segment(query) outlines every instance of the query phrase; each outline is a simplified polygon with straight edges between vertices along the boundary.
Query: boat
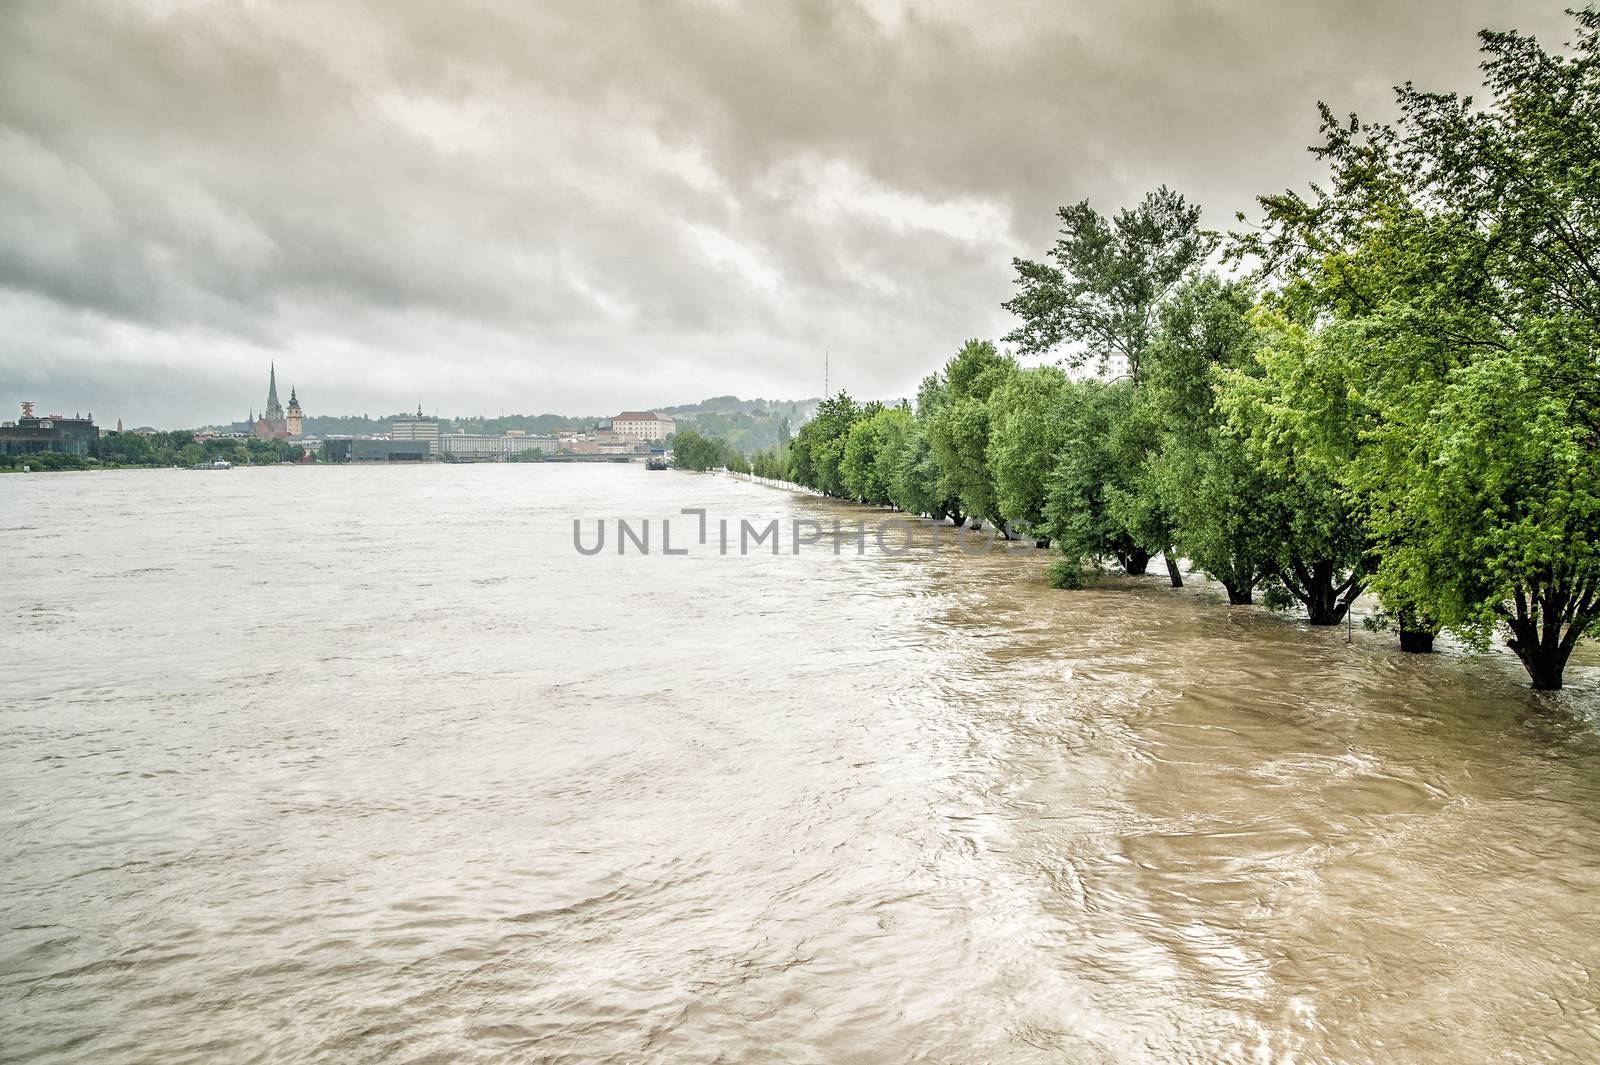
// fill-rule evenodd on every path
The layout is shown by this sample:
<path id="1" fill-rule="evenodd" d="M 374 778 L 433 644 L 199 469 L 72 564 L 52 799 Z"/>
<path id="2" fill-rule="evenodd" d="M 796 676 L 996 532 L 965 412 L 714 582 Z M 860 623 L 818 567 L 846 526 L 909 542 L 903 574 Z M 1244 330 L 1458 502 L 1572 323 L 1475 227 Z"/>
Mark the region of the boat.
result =
<path id="1" fill-rule="evenodd" d="M 647 470 L 664 470 L 668 469 L 668 464 L 665 456 L 652 455 L 647 460 L 645 465 Z"/>

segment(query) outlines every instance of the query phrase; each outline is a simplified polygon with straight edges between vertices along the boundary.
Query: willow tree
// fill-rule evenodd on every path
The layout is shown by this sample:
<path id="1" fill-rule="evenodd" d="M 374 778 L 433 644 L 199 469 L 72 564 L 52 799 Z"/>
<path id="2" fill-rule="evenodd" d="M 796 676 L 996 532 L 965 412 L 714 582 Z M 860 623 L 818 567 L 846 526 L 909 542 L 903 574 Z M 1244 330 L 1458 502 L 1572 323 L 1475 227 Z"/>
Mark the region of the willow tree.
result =
<path id="1" fill-rule="evenodd" d="M 1266 271 L 1285 282 L 1283 297 L 1322 312 L 1370 323 L 1371 344 L 1358 351 L 1361 395 L 1378 412 L 1363 476 L 1380 551 L 1376 587 L 1424 607 L 1442 623 L 1482 641 L 1498 628 L 1538 689 L 1559 689 L 1571 649 L 1582 637 L 1600 635 L 1600 260 L 1600 12 L 1574 13 L 1578 37 L 1564 56 L 1515 31 L 1480 34 L 1489 107 L 1457 94 L 1397 89 L 1398 118 L 1390 125 L 1339 119 L 1324 105 L 1321 156 L 1332 179 L 1308 192 L 1263 197 L 1263 231 L 1239 241 L 1235 252 L 1260 256 Z"/>

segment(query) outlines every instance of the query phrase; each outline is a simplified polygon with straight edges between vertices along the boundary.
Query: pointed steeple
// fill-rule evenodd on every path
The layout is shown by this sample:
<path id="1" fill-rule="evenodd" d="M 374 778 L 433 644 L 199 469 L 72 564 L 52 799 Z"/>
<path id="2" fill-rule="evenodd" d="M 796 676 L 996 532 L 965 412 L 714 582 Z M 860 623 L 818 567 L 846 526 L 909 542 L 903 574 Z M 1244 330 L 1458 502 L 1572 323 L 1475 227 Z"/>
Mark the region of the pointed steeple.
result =
<path id="1" fill-rule="evenodd" d="M 275 417 L 281 417 L 281 405 L 276 391 L 275 372 L 275 362 L 269 365 L 269 390 L 265 415 L 269 420 Z"/>

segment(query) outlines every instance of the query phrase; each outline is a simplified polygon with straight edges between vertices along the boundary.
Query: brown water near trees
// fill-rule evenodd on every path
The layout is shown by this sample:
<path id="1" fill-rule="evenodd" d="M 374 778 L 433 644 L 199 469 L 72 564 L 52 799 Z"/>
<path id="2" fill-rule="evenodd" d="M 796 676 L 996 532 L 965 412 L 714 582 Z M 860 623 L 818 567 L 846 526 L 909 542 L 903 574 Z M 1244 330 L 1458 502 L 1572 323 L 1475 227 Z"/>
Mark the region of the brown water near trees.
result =
<path id="1" fill-rule="evenodd" d="M 102 1061 L 1569 1062 L 1600 1060 L 1600 701 L 1593 650 L 1570 666 L 1567 692 L 1534 694 L 1508 654 L 1401 656 L 1389 636 L 1314 628 L 1226 600 L 1201 579 L 1113 578 L 1080 593 L 1046 588 L 1043 552 L 789 553 L 722 556 L 696 542 L 688 506 L 734 521 L 879 515 L 721 478 L 611 467 L 518 466 L 162 471 L 0 478 L 0 648 L 0 1008 L 0 1061 Z M 653 518 L 652 555 L 578 554 L 570 528 L 576 519 Z M 689 555 L 659 554 L 661 517 Z"/>

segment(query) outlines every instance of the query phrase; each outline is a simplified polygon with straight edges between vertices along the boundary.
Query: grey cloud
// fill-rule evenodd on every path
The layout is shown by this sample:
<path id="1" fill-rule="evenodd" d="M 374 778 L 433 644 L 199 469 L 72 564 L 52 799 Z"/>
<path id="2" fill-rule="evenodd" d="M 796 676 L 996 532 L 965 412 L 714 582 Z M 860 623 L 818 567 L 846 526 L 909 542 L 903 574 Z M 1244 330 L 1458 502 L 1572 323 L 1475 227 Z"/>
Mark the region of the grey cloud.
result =
<path id="1" fill-rule="evenodd" d="M 314 412 L 393 409 L 422 397 L 447 409 L 594 409 L 681 401 L 731 391 L 814 395 L 822 349 L 832 349 L 837 380 L 866 395 L 902 394 L 967 336 L 1002 332 L 1012 254 L 1038 252 L 1051 238 L 1055 205 L 1087 196 L 1109 209 L 1164 181 L 1202 201 L 1218 226 L 1258 194 L 1308 179 L 1315 99 L 1384 114 L 1392 82 L 1471 86 L 1478 26 L 1512 24 L 1560 37 L 1560 4 L 1452 3 L 973 4 L 826 2 L 205 4 L 17 1 L 0 8 L 0 377 L 0 403 L 111 404 L 181 423 L 232 417 L 254 400 L 265 360 L 291 366 Z"/>

